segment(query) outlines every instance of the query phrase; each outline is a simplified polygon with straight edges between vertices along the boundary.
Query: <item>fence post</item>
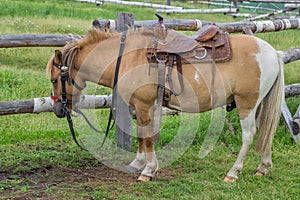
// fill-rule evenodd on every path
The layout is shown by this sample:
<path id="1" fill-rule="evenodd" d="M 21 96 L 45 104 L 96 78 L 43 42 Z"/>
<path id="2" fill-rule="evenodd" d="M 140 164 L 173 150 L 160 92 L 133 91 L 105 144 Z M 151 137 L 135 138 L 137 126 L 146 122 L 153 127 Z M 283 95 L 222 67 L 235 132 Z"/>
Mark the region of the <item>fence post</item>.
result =
<path id="1" fill-rule="evenodd" d="M 133 123 L 132 119 L 133 119 L 130 109 L 131 109 L 123 100 L 121 96 L 116 92 L 115 100 L 116 104 L 115 121 L 116 119 L 116 142 L 118 146 L 119 147 L 125 150 L 129 151 L 131 150 L 132 138 Z M 129 13 L 117 13 L 116 29 L 119 33 L 120 32 L 127 30 L 129 28 L 134 26 L 134 15 Z"/>

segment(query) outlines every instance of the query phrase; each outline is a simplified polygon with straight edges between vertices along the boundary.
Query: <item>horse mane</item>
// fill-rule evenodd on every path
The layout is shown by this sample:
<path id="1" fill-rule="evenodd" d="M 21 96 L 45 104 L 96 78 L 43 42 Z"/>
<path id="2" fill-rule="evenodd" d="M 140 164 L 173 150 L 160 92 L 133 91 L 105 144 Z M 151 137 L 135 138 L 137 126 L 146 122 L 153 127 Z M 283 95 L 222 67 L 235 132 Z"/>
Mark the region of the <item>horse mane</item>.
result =
<path id="1" fill-rule="evenodd" d="M 74 69 L 76 61 L 76 56 L 80 50 L 84 48 L 84 47 L 92 44 L 99 43 L 112 37 L 121 33 L 119 33 L 115 31 L 111 33 L 100 29 L 90 29 L 83 38 L 79 39 L 75 39 L 70 42 L 67 42 L 65 46 L 63 48 L 61 52 L 62 52 L 62 65 L 67 66 L 68 66 L 69 70 L 70 75 L 71 74 L 73 69 Z M 139 29 L 131 29 L 130 28 L 129 33 L 138 34 L 152 34 L 152 31 L 151 31 L 147 29 L 141 28 Z M 47 65 L 47 67 L 46 71 L 48 75 L 49 77 L 51 73 L 52 63 L 53 65 L 54 56 L 52 56 Z"/>
<path id="2" fill-rule="evenodd" d="M 61 52 L 62 52 L 62 65 L 67 66 L 68 66 L 69 70 L 70 74 L 75 65 L 76 59 L 75 61 L 76 56 L 81 49 L 88 45 L 101 42 L 115 35 L 116 33 L 117 32 L 110 33 L 103 30 L 97 29 L 90 29 L 83 38 L 79 39 L 75 39 L 70 42 L 67 42 L 65 46 L 63 48 Z M 51 70 L 54 58 L 54 56 L 52 56 L 48 62 L 46 70 L 48 77 L 51 73 Z"/>
<path id="3" fill-rule="evenodd" d="M 86 46 L 97 43 L 99 43 L 115 35 L 115 31 L 114 33 L 110 33 L 103 30 L 97 29 L 90 29 L 86 34 L 84 38 L 78 40 L 74 40 L 69 43 L 63 48 L 62 53 L 62 63 L 63 65 L 68 66 L 70 75 L 74 68 L 76 60 L 76 56 L 80 50 Z"/>

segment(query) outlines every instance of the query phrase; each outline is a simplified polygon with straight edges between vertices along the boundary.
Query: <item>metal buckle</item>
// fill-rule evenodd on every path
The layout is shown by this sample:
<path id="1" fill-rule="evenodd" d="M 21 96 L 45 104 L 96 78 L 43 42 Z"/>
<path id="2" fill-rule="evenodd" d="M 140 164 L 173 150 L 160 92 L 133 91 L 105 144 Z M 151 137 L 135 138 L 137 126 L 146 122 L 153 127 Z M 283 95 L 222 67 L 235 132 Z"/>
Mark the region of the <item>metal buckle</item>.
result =
<path id="1" fill-rule="evenodd" d="M 66 72 L 68 69 L 68 67 L 66 66 L 62 66 L 60 67 L 61 71 Z"/>
<path id="2" fill-rule="evenodd" d="M 167 57 L 169 56 L 166 56 L 166 59 L 159 59 L 157 55 L 157 54 L 156 52 L 155 57 L 156 61 L 161 64 L 163 64 L 167 62 Z"/>

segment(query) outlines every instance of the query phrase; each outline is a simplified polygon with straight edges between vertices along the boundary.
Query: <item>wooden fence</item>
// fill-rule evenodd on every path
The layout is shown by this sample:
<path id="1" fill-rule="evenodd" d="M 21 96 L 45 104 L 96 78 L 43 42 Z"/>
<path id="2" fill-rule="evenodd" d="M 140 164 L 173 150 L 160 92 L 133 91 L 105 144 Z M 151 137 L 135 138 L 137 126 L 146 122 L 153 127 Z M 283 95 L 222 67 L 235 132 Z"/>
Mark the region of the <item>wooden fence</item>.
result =
<path id="1" fill-rule="evenodd" d="M 196 31 L 202 27 L 208 24 L 214 23 L 221 28 L 221 29 L 230 33 L 245 32 L 247 29 L 254 33 L 270 32 L 287 30 L 296 29 L 300 29 L 300 17 L 296 18 L 284 19 L 261 21 L 246 21 L 242 22 L 222 23 L 218 23 L 206 21 L 195 19 L 173 19 L 164 21 L 166 28 L 182 31 Z M 0 48 L 25 47 L 35 47 L 64 46 L 66 42 L 75 39 L 81 38 L 83 36 L 73 35 L 42 34 L 11 34 L 7 35 L 0 35 Z M 131 21 L 130 23 L 120 19 L 121 20 L 94 20 L 92 24 L 97 28 L 107 29 L 120 31 L 122 27 L 126 27 L 128 25 L 132 27 L 144 27 L 151 28 L 156 21 L 157 20 L 134 21 L 134 17 L 131 17 Z"/>

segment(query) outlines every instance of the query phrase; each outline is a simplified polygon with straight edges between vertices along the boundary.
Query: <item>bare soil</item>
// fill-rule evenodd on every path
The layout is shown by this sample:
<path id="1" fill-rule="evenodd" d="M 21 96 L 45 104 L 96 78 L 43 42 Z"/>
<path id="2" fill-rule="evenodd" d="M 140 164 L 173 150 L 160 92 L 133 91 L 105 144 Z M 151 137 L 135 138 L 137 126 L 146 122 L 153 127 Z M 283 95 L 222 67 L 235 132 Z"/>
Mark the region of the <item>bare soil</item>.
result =
<path id="1" fill-rule="evenodd" d="M 27 173 L 23 173 L 16 175 L 6 172 L 0 172 L 0 199 L 28 200 L 35 199 L 51 200 L 54 199 L 63 199 L 67 198 L 66 193 L 72 193 L 76 196 L 77 193 L 78 195 L 76 199 L 81 199 L 90 200 L 94 199 L 94 191 L 98 188 L 108 191 L 111 199 L 115 199 L 118 195 L 119 191 L 116 193 L 115 187 L 120 187 L 129 188 L 136 184 L 143 184 L 136 181 L 139 175 L 140 174 L 135 174 L 127 173 L 111 169 L 103 165 L 91 168 L 70 168 L 62 167 L 58 168 L 38 169 Z M 175 177 L 174 175 L 175 171 L 164 169 L 162 169 L 157 172 L 157 177 L 159 177 L 159 181 L 168 182 Z M 1 183 L 7 183 L 2 186 Z"/>

